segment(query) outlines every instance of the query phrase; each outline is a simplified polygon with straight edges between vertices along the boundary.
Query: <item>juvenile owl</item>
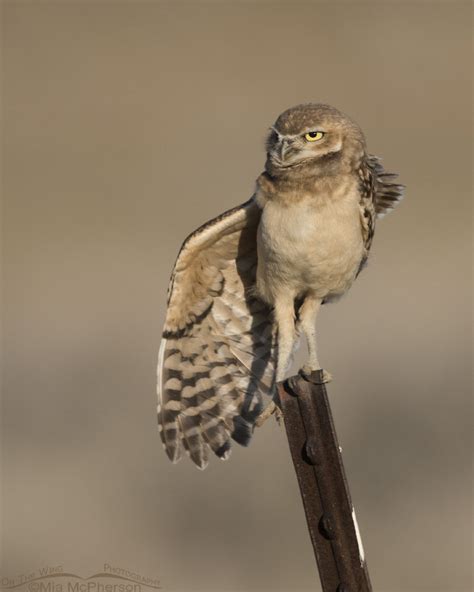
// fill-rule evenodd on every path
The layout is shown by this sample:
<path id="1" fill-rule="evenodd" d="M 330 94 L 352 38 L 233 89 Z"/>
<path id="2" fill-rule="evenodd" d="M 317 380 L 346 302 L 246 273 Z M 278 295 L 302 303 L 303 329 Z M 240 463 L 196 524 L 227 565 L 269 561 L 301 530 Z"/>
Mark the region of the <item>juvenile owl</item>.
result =
<path id="1" fill-rule="evenodd" d="M 309 356 L 301 371 L 309 373 L 320 368 L 317 356 L 315 321 L 321 305 L 344 295 L 367 262 L 377 219 L 390 210 L 401 200 L 403 186 L 394 182 L 396 175 L 385 172 L 378 158 L 367 153 L 364 135 L 358 125 L 347 116 L 331 106 L 322 104 L 304 104 L 289 109 L 282 113 L 271 128 L 266 142 L 267 156 L 264 172 L 257 179 L 255 192 L 251 199 L 201 226 L 186 239 L 177 258 L 168 290 L 168 306 L 158 362 L 158 421 L 161 438 L 167 454 L 173 462 L 179 461 L 183 448 L 199 469 L 207 466 L 211 450 L 221 459 L 229 458 L 232 439 L 242 445 L 248 445 L 254 428 L 275 410 L 274 396 L 276 383 L 284 379 L 295 345 L 302 333 L 306 338 Z"/>

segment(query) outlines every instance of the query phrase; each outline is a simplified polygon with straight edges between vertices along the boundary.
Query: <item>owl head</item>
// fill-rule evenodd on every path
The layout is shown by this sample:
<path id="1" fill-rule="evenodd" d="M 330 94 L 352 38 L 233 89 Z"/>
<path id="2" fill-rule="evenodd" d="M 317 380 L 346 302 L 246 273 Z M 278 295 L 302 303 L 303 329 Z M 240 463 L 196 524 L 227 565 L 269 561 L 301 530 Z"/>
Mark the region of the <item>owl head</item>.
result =
<path id="1" fill-rule="evenodd" d="M 324 104 L 310 103 L 295 106 L 283 112 L 277 119 L 271 128 L 266 142 L 267 156 L 266 170 L 272 174 L 290 174 L 294 172 L 302 173 L 304 168 L 307 172 L 319 173 L 332 170 L 337 171 L 343 165 L 350 165 L 359 161 L 365 150 L 365 138 L 359 126 L 347 116 L 335 108 Z"/>

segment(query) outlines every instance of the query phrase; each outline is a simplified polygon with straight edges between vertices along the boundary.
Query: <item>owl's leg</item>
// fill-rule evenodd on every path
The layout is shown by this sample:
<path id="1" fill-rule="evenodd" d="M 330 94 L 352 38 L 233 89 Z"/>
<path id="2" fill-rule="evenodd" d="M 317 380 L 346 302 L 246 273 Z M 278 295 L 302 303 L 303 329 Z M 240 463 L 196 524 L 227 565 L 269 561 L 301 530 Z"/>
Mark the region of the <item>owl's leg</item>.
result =
<path id="1" fill-rule="evenodd" d="M 280 382 L 284 379 L 291 357 L 296 335 L 295 324 L 294 297 L 290 294 L 286 294 L 275 299 L 274 313 L 278 331 L 278 351 L 276 375 L 276 382 Z M 274 413 L 277 420 L 280 423 L 282 415 L 280 410 L 274 401 L 271 401 L 256 420 L 256 426 L 259 427 Z"/>
<path id="2" fill-rule="evenodd" d="M 279 382 L 283 380 L 289 365 L 296 337 L 295 322 L 294 297 L 287 294 L 276 299 L 275 306 L 275 318 L 278 330 L 278 351 L 276 375 L 276 381 Z"/>
<path id="3" fill-rule="evenodd" d="M 309 374 L 316 370 L 320 370 L 321 368 L 317 355 L 316 321 L 319 310 L 323 300 L 310 295 L 306 297 L 299 311 L 299 325 L 305 335 L 308 347 L 308 359 L 306 363 L 302 368 L 303 372 Z M 324 381 L 329 382 L 332 378 L 329 372 L 323 371 Z"/>

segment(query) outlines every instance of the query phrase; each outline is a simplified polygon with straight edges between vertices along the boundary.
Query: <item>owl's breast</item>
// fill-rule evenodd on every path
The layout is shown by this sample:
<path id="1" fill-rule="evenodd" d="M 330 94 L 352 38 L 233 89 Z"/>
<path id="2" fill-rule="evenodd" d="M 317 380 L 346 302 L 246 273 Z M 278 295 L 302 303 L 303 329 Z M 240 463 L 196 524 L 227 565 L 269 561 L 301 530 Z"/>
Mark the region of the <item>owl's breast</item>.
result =
<path id="1" fill-rule="evenodd" d="M 266 301 L 273 302 L 276 294 L 282 289 L 294 291 L 295 296 L 311 291 L 319 297 L 344 293 L 348 289 L 355 277 L 364 254 L 364 248 L 360 220 L 359 199 L 357 191 L 349 191 L 341 195 L 323 196 L 308 196 L 294 203 L 286 204 L 275 200 L 266 203 L 262 213 L 257 236 L 258 253 L 257 290 Z"/>

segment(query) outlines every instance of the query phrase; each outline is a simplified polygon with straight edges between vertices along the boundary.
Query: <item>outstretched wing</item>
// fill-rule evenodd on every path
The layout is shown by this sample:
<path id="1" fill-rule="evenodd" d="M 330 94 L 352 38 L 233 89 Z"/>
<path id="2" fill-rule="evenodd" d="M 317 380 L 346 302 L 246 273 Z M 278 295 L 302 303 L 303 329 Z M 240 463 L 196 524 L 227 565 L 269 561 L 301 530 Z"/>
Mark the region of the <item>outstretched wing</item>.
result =
<path id="1" fill-rule="evenodd" d="M 255 420 L 263 409 L 263 394 L 273 394 L 276 338 L 270 308 L 255 296 L 255 280 L 257 261 L 256 233 L 262 211 L 252 199 L 203 225 L 186 239 L 177 258 L 168 290 L 168 307 L 158 363 L 158 419 L 161 438 L 169 458 L 175 463 L 180 459 L 183 446 L 199 469 L 207 466 L 210 448 L 219 458 L 226 459 L 230 453 L 230 438 L 246 446 L 252 435 Z"/>
<path id="2" fill-rule="evenodd" d="M 377 218 L 381 218 L 396 206 L 403 197 L 404 186 L 394 182 L 399 175 L 386 172 L 383 167 L 379 158 L 373 155 L 368 155 L 359 169 L 360 183 L 360 204 L 362 227 L 366 252 L 366 256 L 370 249 L 375 229 L 375 223 Z"/>

